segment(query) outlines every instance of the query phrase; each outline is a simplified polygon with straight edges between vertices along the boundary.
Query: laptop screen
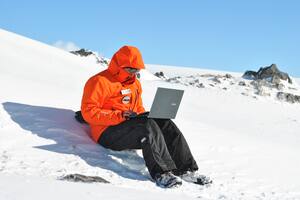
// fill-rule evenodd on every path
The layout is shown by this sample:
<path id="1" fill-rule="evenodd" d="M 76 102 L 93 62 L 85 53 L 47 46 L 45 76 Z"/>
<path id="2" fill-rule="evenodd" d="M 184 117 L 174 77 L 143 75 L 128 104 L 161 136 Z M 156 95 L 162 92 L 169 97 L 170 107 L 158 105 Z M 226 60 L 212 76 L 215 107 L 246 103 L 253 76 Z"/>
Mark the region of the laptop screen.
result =
<path id="1" fill-rule="evenodd" d="M 183 96 L 184 90 L 173 89 L 167 88 L 161 88 L 159 87 L 156 92 L 156 94 L 153 102 L 151 108 L 150 113 L 148 117 L 151 118 L 171 119 L 175 118 L 181 101 Z"/>

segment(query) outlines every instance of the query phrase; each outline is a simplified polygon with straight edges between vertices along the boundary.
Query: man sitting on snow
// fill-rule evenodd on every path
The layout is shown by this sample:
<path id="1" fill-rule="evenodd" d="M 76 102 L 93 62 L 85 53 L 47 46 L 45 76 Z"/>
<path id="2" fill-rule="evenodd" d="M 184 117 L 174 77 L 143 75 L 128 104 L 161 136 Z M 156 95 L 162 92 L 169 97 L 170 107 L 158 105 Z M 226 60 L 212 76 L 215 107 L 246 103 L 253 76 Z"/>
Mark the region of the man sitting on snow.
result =
<path id="1" fill-rule="evenodd" d="M 95 75 L 88 80 L 84 88 L 81 107 L 83 118 L 87 121 L 91 128 L 91 136 L 94 141 L 106 148 L 118 151 L 130 149 L 142 149 L 144 159 L 149 172 L 156 184 L 162 187 L 168 188 L 177 185 L 181 185 L 183 180 L 203 185 L 211 183 L 208 177 L 195 173 L 198 167 L 191 153 L 188 145 L 182 133 L 172 121 L 168 119 L 151 119 L 146 116 L 142 117 L 131 117 L 145 113 L 141 97 L 142 91 L 141 85 L 136 75 L 140 70 L 145 68 L 140 52 L 136 47 L 128 46 L 124 46 L 115 53 L 107 69 Z"/>

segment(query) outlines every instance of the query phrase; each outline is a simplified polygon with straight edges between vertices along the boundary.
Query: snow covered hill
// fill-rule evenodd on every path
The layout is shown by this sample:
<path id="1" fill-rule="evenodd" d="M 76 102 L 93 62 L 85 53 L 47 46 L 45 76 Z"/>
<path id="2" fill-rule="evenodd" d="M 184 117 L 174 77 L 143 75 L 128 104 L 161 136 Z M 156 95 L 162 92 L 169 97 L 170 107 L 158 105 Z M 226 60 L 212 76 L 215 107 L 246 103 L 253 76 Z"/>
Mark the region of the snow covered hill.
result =
<path id="1" fill-rule="evenodd" d="M 209 87 L 210 81 L 204 82 L 208 87 L 200 88 L 177 83 L 166 82 L 152 75 L 153 72 L 162 71 L 169 77 L 180 76 L 196 76 L 196 74 L 209 74 L 222 75 L 230 73 L 237 82 L 241 80 L 241 74 L 197 69 L 147 65 L 147 70 L 141 72 L 141 79 L 144 91 L 143 95 L 145 107 L 150 108 L 157 87 L 182 88 L 185 93 L 175 121 L 184 134 L 198 163 L 201 173 L 210 176 L 215 182 L 208 188 L 185 183 L 179 188 L 166 190 L 159 188 L 150 180 L 139 151 L 113 152 L 95 144 L 88 136 L 88 127 L 77 123 L 74 119 L 74 111 L 79 109 L 84 83 L 90 76 L 106 68 L 88 57 L 80 57 L 53 47 L 0 29 L 0 177 L 0 199 L 52 199 L 56 198 L 86 199 L 184 199 L 300 199 L 300 159 L 298 155 L 300 151 L 300 105 L 282 102 L 268 96 L 253 98 L 250 90 L 248 95 L 241 95 L 245 88 L 223 82 L 217 87 Z M 96 184 L 74 183 L 58 180 L 62 176 L 71 173 L 100 176 L 111 182 L 110 184 L 94 183 Z M 298 84 L 292 86 L 299 90 Z"/>
<path id="2" fill-rule="evenodd" d="M 295 78 L 295 79 L 298 84 L 299 86 L 300 84 L 300 78 Z"/>

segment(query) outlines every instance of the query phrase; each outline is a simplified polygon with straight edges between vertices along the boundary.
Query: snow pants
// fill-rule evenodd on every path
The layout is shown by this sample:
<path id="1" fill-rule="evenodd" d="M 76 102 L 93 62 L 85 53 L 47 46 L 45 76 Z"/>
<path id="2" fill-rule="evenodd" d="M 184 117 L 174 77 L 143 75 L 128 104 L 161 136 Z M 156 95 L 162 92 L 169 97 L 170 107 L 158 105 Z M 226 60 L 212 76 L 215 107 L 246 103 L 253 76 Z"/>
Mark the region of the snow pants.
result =
<path id="1" fill-rule="evenodd" d="M 155 174 L 171 171 L 176 175 L 180 175 L 186 171 L 194 171 L 199 169 L 192 155 L 188 145 L 183 135 L 172 120 L 166 119 L 153 119 L 144 117 L 142 118 L 134 118 L 123 122 L 117 125 L 108 127 L 102 134 L 98 142 L 103 147 L 118 151 L 132 149 L 142 149 L 143 156 L 145 163 L 152 178 L 154 178 Z"/>

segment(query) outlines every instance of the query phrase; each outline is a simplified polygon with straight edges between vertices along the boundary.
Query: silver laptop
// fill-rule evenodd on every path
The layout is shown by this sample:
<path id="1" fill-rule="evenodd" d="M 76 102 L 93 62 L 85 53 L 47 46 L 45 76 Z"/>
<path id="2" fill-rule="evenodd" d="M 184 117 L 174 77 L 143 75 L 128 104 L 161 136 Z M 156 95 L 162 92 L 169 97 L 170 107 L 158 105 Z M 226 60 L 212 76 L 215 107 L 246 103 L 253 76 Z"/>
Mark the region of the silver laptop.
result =
<path id="1" fill-rule="evenodd" d="M 153 102 L 151 108 L 148 118 L 154 118 L 169 119 L 173 119 L 175 118 L 181 101 L 183 96 L 184 91 L 182 90 L 173 89 L 165 88 L 161 88 L 159 87 L 156 92 L 156 94 Z"/>

